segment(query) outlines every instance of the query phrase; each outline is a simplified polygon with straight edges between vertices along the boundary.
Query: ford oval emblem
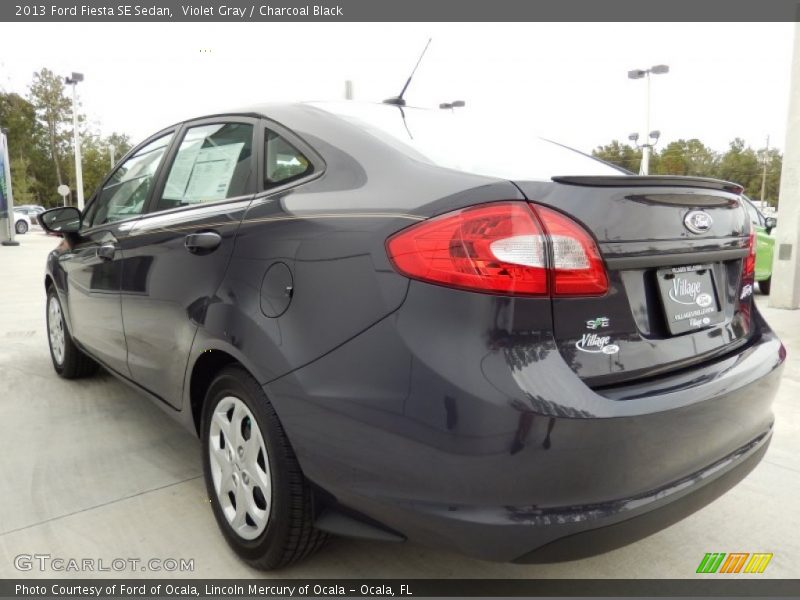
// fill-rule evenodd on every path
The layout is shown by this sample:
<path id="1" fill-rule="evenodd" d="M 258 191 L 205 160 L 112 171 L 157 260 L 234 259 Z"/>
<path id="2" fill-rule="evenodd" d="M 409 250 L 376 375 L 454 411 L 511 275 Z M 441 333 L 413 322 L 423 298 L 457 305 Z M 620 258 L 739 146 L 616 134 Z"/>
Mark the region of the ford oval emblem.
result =
<path id="1" fill-rule="evenodd" d="M 694 210 L 687 213 L 684 219 L 684 224 L 687 229 L 693 233 L 700 234 L 709 231 L 713 222 L 712 217 L 707 213 L 701 210 Z"/>

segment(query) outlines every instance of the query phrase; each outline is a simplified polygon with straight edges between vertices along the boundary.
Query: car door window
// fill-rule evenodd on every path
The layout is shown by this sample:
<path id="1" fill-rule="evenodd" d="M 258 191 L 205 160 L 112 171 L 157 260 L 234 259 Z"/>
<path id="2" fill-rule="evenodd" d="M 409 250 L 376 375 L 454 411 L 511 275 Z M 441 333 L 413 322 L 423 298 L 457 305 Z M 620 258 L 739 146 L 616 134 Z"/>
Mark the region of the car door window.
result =
<path id="1" fill-rule="evenodd" d="M 205 203 L 245 195 L 252 192 L 253 180 L 252 147 L 253 125 L 244 123 L 219 123 L 192 127 L 187 130 L 169 171 L 161 197 L 156 204 L 155 210 Z"/>
<path id="2" fill-rule="evenodd" d="M 287 183 L 291 181 L 310 174 L 313 170 L 311 163 L 302 153 L 283 137 L 267 129 L 265 135 L 265 187 L 267 188 Z"/>
<path id="3" fill-rule="evenodd" d="M 89 227 L 110 223 L 138 215 L 142 213 L 151 188 L 155 174 L 168 147 L 173 134 L 169 133 L 142 147 L 116 169 L 113 175 L 105 182 L 96 199 L 90 206 L 84 219 L 84 224 Z"/>

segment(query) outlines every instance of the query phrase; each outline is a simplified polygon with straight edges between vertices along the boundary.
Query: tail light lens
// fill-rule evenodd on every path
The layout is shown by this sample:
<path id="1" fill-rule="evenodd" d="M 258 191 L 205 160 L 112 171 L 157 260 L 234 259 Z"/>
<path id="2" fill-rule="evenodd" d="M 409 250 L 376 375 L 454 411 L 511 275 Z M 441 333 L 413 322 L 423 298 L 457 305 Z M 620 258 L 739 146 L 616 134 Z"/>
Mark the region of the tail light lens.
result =
<path id="1" fill-rule="evenodd" d="M 750 281 L 754 280 L 756 256 L 756 236 L 755 231 L 751 231 L 749 236 L 748 245 L 748 254 L 744 261 L 743 272 L 743 279 L 750 280 Z"/>
<path id="2" fill-rule="evenodd" d="M 548 208 L 536 206 L 535 210 L 540 217 L 551 241 L 553 261 L 553 295 L 558 296 L 570 296 L 603 295 L 609 290 L 605 267 L 594 239 L 586 232 L 584 228 L 564 215 Z"/>
<path id="3" fill-rule="evenodd" d="M 534 295 L 544 295 L 548 292 L 545 247 L 542 231 L 534 215 L 525 203 L 504 202 L 459 210 L 428 220 L 404 230 L 393 236 L 387 242 L 388 254 L 398 271 L 411 278 L 461 288 L 500 293 Z"/>
<path id="4" fill-rule="evenodd" d="M 410 278 L 465 289 L 514 295 L 535 295 L 581 296 L 606 294 L 608 286 L 605 268 L 594 240 L 581 226 L 560 213 L 549 209 L 520 202 L 498 202 L 455 211 L 417 224 L 394 235 L 387 242 L 387 252 L 396 269 Z"/>

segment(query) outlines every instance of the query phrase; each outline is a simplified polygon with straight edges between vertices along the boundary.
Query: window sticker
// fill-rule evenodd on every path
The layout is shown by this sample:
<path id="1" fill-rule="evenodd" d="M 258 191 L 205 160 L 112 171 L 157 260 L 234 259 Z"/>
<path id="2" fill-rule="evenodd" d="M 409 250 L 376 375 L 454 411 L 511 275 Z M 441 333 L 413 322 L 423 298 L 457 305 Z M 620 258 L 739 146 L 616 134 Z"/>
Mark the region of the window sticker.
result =
<path id="1" fill-rule="evenodd" d="M 164 197 L 173 200 L 180 200 L 184 205 L 225 199 L 244 144 L 240 143 L 202 148 L 202 141 L 189 147 L 181 150 L 174 163 L 165 191 Z"/>

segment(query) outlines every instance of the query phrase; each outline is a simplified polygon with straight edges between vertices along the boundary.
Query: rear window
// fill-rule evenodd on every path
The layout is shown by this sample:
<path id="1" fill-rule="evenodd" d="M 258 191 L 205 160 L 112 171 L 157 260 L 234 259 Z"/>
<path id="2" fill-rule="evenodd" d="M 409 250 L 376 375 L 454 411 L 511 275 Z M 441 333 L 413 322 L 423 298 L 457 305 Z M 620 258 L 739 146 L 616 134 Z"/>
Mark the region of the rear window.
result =
<path id="1" fill-rule="evenodd" d="M 626 172 L 589 156 L 525 132 L 525 127 L 501 127 L 491 120 L 472 115 L 466 109 L 438 110 L 352 103 L 339 103 L 335 105 L 326 104 L 319 106 L 358 126 L 413 158 L 451 169 L 493 177 L 515 180 L 548 180 L 554 176 L 583 176 L 622 175 Z"/>

